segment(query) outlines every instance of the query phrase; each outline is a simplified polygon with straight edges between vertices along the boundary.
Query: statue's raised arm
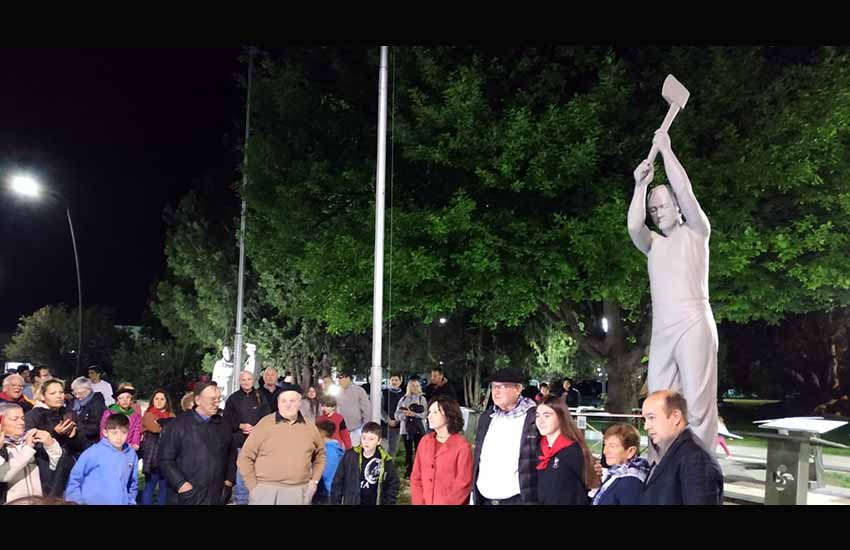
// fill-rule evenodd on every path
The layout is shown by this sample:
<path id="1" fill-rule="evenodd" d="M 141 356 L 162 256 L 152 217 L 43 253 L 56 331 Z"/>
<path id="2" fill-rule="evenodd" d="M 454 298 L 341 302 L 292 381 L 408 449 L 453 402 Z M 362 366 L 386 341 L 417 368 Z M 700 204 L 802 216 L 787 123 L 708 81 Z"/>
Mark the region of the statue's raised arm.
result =
<path id="1" fill-rule="evenodd" d="M 664 168 L 678 204 L 681 213 L 685 219 L 685 224 L 702 236 L 708 238 L 710 234 L 710 226 L 709 221 L 699 204 L 694 194 L 691 183 L 685 170 L 672 150 L 669 136 L 667 132 L 660 130 L 655 133 L 653 144 L 657 146 L 664 163 Z"/>
<path id="2" fill-rule="evenodd" d="M 645 160 L 634 171 L 635 186 L 633 196 L 628 213 L 627 221 L 629 234 L 634 245 L 645 254 L 649 253 L 652 242 L 652 234 L 646 225 L 646 197 L 648 184 L 652 182 L 654 175 L 654 169 L 652 164 Z"/>

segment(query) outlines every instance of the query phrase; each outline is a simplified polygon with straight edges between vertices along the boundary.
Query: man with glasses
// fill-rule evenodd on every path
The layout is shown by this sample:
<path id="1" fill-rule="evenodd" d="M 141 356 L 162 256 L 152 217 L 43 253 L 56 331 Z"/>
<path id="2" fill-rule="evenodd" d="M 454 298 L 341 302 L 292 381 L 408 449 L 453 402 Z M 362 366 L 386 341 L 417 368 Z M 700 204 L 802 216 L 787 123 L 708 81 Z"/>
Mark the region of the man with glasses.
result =
<path id="1" fill-rule="evenodd" d="M 628 214 L 628 230 L 634 245 L 647 256 L 652 306 L 652 333 L 649 352 L 648 389 L 649 394 L 662 390 L 680 390 L 688 404 L 687 422 L 706 450 L 713 453 L 717 434 L 717 360 L 718 338 L 714 317 L 709 303 L 708 284 L 710 224 L 695 196 L 688 176 L 673 152 L 668 134 L 659 129 L 653 141 L 662 156 L 669 185 L 657 185 L 649 194 L 648 205 L 651 218 L 659 232 L 650 231 L 646 225 L 647 187 L 653 179 L 654 167 L 645 160 L 634 171 L 635 188 Z M 649 455 L 650 463 L 658 456 L 658 447 L 652 443 Z"/>
<path id="2" fill-rule="evenodd" d="M 225 504 L 229 501 L 235 481 L 237 452 L 230 423 L 225 421 L 218 413 L 221 391 L 214 382 L 202 382 L 194 386 L 194 410 L 176 417 L 162 432 L 159 451 L 159 469 L 167 479 L 169 487 L 176 489 L 169 496 L 168 503 L 186 505 L 214 505 Z"/>
<path id="3" fill-rule="evenodd" d="M 473 504 L 488 505 L 533 504 L 537 501 L 537 474 L 536 469 L 539 453 L 539 433 L 536 426 L 536 405 L 534 401 L 521 395 L 523 378 L 517 370 L 509 368 L 497 371 L 490 380 L 493 403 L 480 417 L 477 429 L 474 456 L 473 487 Z"/>

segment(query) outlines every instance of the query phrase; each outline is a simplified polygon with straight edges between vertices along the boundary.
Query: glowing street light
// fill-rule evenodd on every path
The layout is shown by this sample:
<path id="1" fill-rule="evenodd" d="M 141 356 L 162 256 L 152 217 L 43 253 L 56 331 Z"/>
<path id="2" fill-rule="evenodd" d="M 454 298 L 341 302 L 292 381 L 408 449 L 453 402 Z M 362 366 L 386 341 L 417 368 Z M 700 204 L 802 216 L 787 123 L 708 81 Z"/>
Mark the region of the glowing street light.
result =
<path id="1" fill-rule="evenodd" d="M 10 181 L 10 185 L 13 191 L 16 193 L 29 198 L 38 198 L 41 193 L 41 188 L 37 181 L 31 176 L 24 174 L 18 174 L 11 177 Z"/>
<path id="2" fill-rule="evenodd" d="M 69 207 L 63 197 L 63 200 L 66 204 L 66 213 L 69 225 L 71 236 L 74 255 L 77 278 L 78 298 L 78 311 L 79 315 L 78 326 L 78 345 L 77 350 L 72 350 L 71 353 L 76 355 L 77 371 L 78 375 L 86 374 L 80 370 L 80 358 L 82 354 L 83 308 L 80 269 L 76 240 Z M 34 178 L 27 174 L 19 173 L 17 174 L 12 174 L 8 181 L 9 186 L 13 192 L 29 199 L 39 199 L 44 190 L 41 184 Z M 57 193 L 51 190 L 50 194 L 62 197 Z M 75 352 L 79 349 L 79 353 Z"/>
<path id="3" fill-rule="evenodd" d="M 447 319 L 445 317 L 441 317 L 439 320 L 439 322 L 442 326 L 443 325 L 447 323 Z"/>
<path id="4" fill-rule="evenodd" d="M 602 320 L 601 325 L 602 323 L 602 328 L 603 332 L 607 334 L 609 327 L 609 326 L 607 318 L 603 317 Z"/>

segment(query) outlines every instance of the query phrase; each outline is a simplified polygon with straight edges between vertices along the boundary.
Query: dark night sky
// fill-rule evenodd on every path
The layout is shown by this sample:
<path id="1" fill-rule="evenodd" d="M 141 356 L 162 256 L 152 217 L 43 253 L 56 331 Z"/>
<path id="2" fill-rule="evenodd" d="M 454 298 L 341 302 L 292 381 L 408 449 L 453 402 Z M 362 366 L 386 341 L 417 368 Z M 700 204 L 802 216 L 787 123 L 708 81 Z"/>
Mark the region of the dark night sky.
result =
<path id="1" fill-rule="evenodd" d="M 28 50 L 0 49 L 0 167 L 4 182 L 0 196 L 0 332 L 13 331 L 19 317 L 46 305 L 61 302 L 76 308 L 77 292 L 70 235 L 61 202 L 27 203 L 7 192 L 5 181 L 10 168 L 29 168 L 47 186 L 61 191 L 70 201 L 80 255 L 84 304 L 117 307 L 117 323 L 134 324 L 140 322 L 151 284 L 164 273 L 164 240 L 163 207 L 176 203 L 203 174 L 213 169 L 237 177 L 238 158 L 233 145 L 239 143 L 244 106 L 236 75 L 244 70 L 238 60 L 240 49 Z"/>

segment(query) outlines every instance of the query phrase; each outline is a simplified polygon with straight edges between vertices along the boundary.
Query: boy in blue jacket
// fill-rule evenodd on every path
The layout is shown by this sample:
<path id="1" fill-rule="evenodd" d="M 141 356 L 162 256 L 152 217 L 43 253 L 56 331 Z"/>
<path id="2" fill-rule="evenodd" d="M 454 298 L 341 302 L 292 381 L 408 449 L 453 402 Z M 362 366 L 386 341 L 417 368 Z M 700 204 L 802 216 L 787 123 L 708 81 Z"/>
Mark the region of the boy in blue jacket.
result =
<path id="1" fill-rule="evenodd" d="M 335 474 L 340 461 L 345 451 L 337 440 L 333 439 L 336 428 L 335 424 L 329 420 L 321 419 L 317 421 L 316 425 L 325 442 L 326 462 L 321 481 L 312 502 L 314 504 L 330 504 L 330 495 Z"/>
<path id="2" fill-rule="evenodd" d="M 85 505 L 135 505 L 138 488 L 138 458 L 135 450 L 126 443 L 129 432 L 129 418 L 123 414 L 113 414 L 108 417 L 104 426 L 103 439 L 83 452 L 73 468 L 65 492 L 65 499 Z"/>

